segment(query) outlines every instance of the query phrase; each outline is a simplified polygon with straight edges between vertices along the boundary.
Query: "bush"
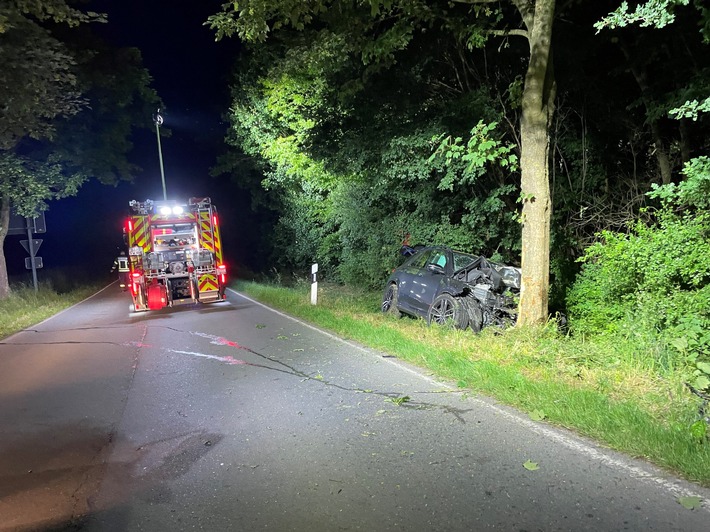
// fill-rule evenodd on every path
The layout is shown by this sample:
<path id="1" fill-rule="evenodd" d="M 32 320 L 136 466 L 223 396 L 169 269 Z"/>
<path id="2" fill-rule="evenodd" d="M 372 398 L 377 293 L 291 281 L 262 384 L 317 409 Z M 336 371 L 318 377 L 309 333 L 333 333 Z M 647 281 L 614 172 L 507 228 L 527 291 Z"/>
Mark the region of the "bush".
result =
<path id="1" fill-rule="evenodd" d="M 598 242 L 588 248 L 583 258 L 582 270 L 568 293 L 567 302 L 570 318 L 570 328 L 574 333 L 591 334 L 614 334 L 627 337 L 632 334 L 653 335 L 665 349 L 663 364 L 667 369 L 680 368 L 697 388 L 707 389 L 710 384 L 710 359 L 710 334 L 705 333 L 710 325 L 710 217 L 709 213 L 677 214 L 670 205 L 665 205 L 658 213 L 656 225 L 650 226 L 638 223 L 629 234 L 603 232 Z"/>
<path id="2" fill-rule="evenodd" d="M 602 232 L 600 241 L 590 246 L 580 260 L 584 263 L 581 271 L 567 295 L 567 308 L 575 331 L 585 333 L 613 332 L 618 329 L 619 323 L 634 306 L 634 295 L 639 285 L 638 279 L 639 273 L 635 258 L 638 239 L 632 235 L 627 235 L 609 232 Z"/>

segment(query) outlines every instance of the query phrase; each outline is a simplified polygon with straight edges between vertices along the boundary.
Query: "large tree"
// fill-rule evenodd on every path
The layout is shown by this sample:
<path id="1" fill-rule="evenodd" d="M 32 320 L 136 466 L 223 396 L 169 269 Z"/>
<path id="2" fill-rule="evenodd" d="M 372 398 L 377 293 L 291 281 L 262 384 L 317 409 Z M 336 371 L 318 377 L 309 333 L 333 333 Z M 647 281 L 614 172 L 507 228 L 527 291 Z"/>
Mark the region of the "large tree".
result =
<path id="1" fill-rule="evenodd" d="M 150 79 L 137 52 L 110 50 L 79 29 L 85 23 L 104 20 L 100 14 L 79 12 L 62 0 L 12 0 L 0 6 L 0 84 L 5 99 L 0 109 L 0 299 L 8 296 L 10 290 L 3 248 L 11 212 L 30 217 L 46 209 L 48 200 L 75 194 L 83 181 L 94 177 L 108 184 L 133 177 L 134 169 L 125 158 L 131 146 L 127 139 L 139 115 L 149 116 L 147 109 L 158 102 L 155 92 L 149 88 Z"/>
<path id="2" fill-rule="evenodd" d="M 538 324 L 547 319 L 548 310 L 550 233 L 551 205 L 549 179 L 549 129 L 553 114 L 556 89 L 552 60 L 552 29 L 555 11 L 555 0 L 464 0 L 434 2 L 366 0 L 354 3 L 335 0 L 304 2 L 293 0 L 246 0 L 224 4 L 222 12 L 210 17 L 209 24 L 217 31 L 217 38 L 236 34 L 246 42 L 262 42 L 271 33 L 287 26 L 299 30 L 317 22 L 319 26 L 341 28 L 353 13 L 368 10 L 369 20 L 353 17 L 350 26 L 354 43 L 359 46 L 363 61 L 374 65 L 393 61 L 393 54 L 407 47 L 415 30 L 424 31 L 432 24 L 442 25 L 472 46 L 479 46 L 489 38 L 519 36 L 526 38 L 529 45 L 526 55 L 527 65 L 524 79 L 520 128 L 521 159 L 522 241 L 523 284 L 521 294 L 519 324 Z"/>

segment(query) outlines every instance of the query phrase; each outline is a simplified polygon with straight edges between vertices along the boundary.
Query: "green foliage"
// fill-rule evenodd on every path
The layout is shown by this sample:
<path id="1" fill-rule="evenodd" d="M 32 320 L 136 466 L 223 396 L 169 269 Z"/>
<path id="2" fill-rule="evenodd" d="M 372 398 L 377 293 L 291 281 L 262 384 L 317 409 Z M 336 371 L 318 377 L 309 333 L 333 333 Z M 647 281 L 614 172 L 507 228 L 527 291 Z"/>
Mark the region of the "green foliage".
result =
<path id="1" fill-rule="evenodd" d="M 487 125 L 481 121 L 471 130 L 470 137 L 465 146 L 463 146 L 461 137 L 452 138 L 443 134 L 432 140 L 440 145 L 428 161 L 431 162 L 438 157 L 443 157 L 446 166 L 450 167 L 454 161 L 459 159 L 466 164 L 456 184 L 465 184 L 474 182 L 487 171 L 488 165 L 495 164 L 514 173 L 517 169 L 517 157 L 514 152 L 514 145 L 504 145 L 494 134 L 498 124 L 494 122 Z M 456 174 L 447 171 L 439 185 L 441 189 L 452 191 L 454 189 Z"/>
<path id="2" fill-rule="evenodd" d="M 652 227 L 638 222 L 629 234 L 605 232 L 597 243 L 589 247 L 583 258 L 583 269 L 568 294 L 567 302 L 573 331 L 582 334 L 606 333 L 620 335 L 637 334 L 641 328 L 656 334 L 659 343 L 664 343 L 678 355 L 669 354 L 664 364 L 669 367 L 687 368 L 688 376 L 703 390 L 710 382 L 704 382 L 706 363 L 710 362 L 710 334 L 704 333 L 710 324 L 710 213 L 676 215 L 667 208 L 658 213 L 658 223 Z"/>
<path id="3" fill-rule="evenodd" d="M 217 38 L 230 37 L 236 34 L 242 41 L 264 41 L 270 31 L 289 26 L 295 29 L 302 29 L 313 20 L 313 15 L 326 10 L 326 2 L 304 2 L 300 0 L 245 0 L 238 2 L 234 2 L 223 4 L 223 11 L 214 15 L 210 16 L 206 24 L 216 30 Z M 271 22 L 271 29 L 267 23 Z"/>
<path id="4" fill-rule="evenodd" d="M 708 423 L 704 420 L 699 420 L 690 425 L 690 433 L 692 438 L 696 441 L 700 443 L 705 442 L 708 437 Z M 684 504 L 685 507 L 689 507 L 688 505 Z M 689 508 L 692 509 L 692 507 Z"/>
<path id="5" fill-rule="evenodd" d="M 630 13 L 628 3 L 624 0 L 619 8 L 593 25 L 599 31 L 605 28 L 613 29 L 637 23 L 642 27 L 649 27 L 662 28 L 674 22 L 675 18 L 673 8 L 678 5 L 688 6 L 690 0 L 649 0 L 636 5 L 635 10 Z"/>
<path id="6" fill-rule="evenodd" d="M 75 195 L 80 185 L 89 177 L 85 174 L 77 173 L 67 176 L 56 158 L 51 157 L 45 161 L 38 161 L 18 156 L 10 152 L 0 152 L 0 197 L 10 198 L 15 207 L 15 211 L 22 216 L 33 217 L 47 208 L 46 201 L 68 196 Z"/>
<path id="7" fill-rule="evenodd" d="M 363 47 L 362 54 L 362 59 L 365 64 L 376 63 L 392 63 L 395 59 L 395 53 L 406 48 L 411 41 L 414 28 L 406 21 L 400 20 L 373 40 L 369 42 Z"/>
<path id="8" fill-rule="evenodd" d="M 710 112 L 710 98 L 707 98 L 702 101 L 694 100 L 687 101 L 679 107 L 671 110 L 669 113 L 673 118 L 690 118 L 696 122 L 698 119 L 698 115 L 703 112 Z"/>
<path id="9" fill-rule="evenodd" d="M 332 232 L 332 228 L 323 223 L 324 218 L 328 220 L 331 203 L 327 197 L 316 190 L 309 189 L 300 191 L 291 191 L 286 193 L 284 206 L 272 237 L 273 255 L 271 264 L 279 268 L 298 274 L 309 271 L 312 263 L 317 262 L 322 275 L 328 275 L 332 270 L 332 252 L 324 239 Z"/>
<path id="10" fill-rule="evenodd" d="M 29 16 L 43 22 L 48 21 L 73 27 L 86 22 L 106 22 L 105 15 L 93 12 L 83 12 L 70 6 L 63 0 L 5 0 L 0 8 L 0 34 L 17 27 L 19 19 Z"/>
<path id="11" fill-rule="evenodd" d="M 686 163 L 683 172 L 687 178 L 677 184 L 673 183 L 662 185 L 652 184 L 648 197 L 659 200 L 672 207 L 687 208 L 710 209 L 710 157 L 702 156 L 693 159 Z"/>
<path id="12" fill-rule="evenodd" d="M 362 64 L 360 53 L 347 39 L 347 34 L 323 30 L 283 36 L 284 42 L 273 40 L 246 55 L 234 84 L 229 143 L 263 163 L 264 185 L 278 198 L 279 222 L 272 238 L 274 262 L 281 270 L 302 271 L 316 260 L 327 278 L 376 288 L 399 261 L 398 251 L 407 233 L 417 243 L 439 243 L 466 250 L 510 258 L 519 247 L 519 227 L 510 211 L 516 193 L 515 156 L 501 139 L 502 132 L 480 118 L 492 114 L 491 97 L 483 90 L 444 97 L 413 88 L 442 67 L 411 55 L 396 62 L 377 57 L 378 69 Z M 469 150 L 459 158 L 431 157 L 437 146 L 431 139 L 443 130 L 453 131 L 470 130 L 471 115 L 481 119 L 465 149 L 456 142 L 452 148 Z M 426 35 L 422 47 L 436 37 Z M 439 186 L 450 178 L 452 186 Z"/>
<path id="13" fill-rule="evenodd" d="M 693 387 L 699 390 L 710 390 L 710 320 L 705 312 L 706 316 L 689 314 L 681 318 L 676 326 L 671 328 L 666 336 L 671 338 L 669 342 L 670 346 L 677 350 L 689 372 L 686 378 Z M 702 295 L 706 297 L 710 294 L 710 289 L 706 289 Z M 689 308 L 690 313 L 695 309 Z"/>
<path id="14" fill-rule="evenodd" d="M 636 241 L 627 235 L 603 232 L 600 241 L 586 249 L 583 269 L 567 296 L 567 308 L 573 321 L 575 331 L 582 333 L 615 331 L 631 306 L 629 300 L 637 285 L 635 265 L 629 258 L 634 256 L 633 249 Z"/>
<path id="15" fill-rule="evenodd" d="M 6 29 L 0 36 L 0 84 L 3 88 L 3 99 L 5 103 L 0 107 L 0 149 L 12 149 L 26 136 L 37 139 L 50 138 L 54 135 L 53 120 L 58 117 L 67 117 L 78 113 L 87 103 L 78 87 L 74 58 L 66 46 L 33 21 L 15 13 Z"/>
<path id="16" fill-rule="evenodd" d="M 651 332 L 660 344 L 664 346 L 665 367 L 678 369 L 685 380 L 698 390 L 710 390 L 710 199 L 710 159 L 704 155 L 685 162 L 682 172 L 684 180 L 662 185 L 652 184 L 648 197 L 659 202 L 662 207 L 655 213 L 657 222 L 651 226 L 638 221 L 627 235 L 605 233 L 602 240 L 588 250 L 583 259 L 586 263 L 568 298 L 574 329 L 581 333 L 613 330 L 616 334 L 640 329 Z M 649 86 L 643 87 L 648 120 L 657 125 L 666 113 L 677 119 L 691 119 L 696 123 L 700 112 L 708 112 L 708 84 L 706 74 L 691 76 L 683 90 L 665 93 L 664 98 L 651 103 Z M 639 4 L 634 12 L 630 12 L 626 3 L 595 25 L 596 29 L 623 27 L 634 24 L 662 28 L 675 21 L 675 6 L 688 6 L 689 0 L 650 0 Z M 704 442 L 707 427 L 702 420 L 693 424 L 689 430 L 696 440 Z M 701 31 L 707 44 L 708 11 L 697 4 L 705 25 Z M 615 288 L 608 294 L 600 293 L 610 277 Z M 626 276 L 626 282 L 618 281 L 621 276 Z"/>
<path id="17" fill-rule="evenodd" d="M 56 123 L 56 135 L 53 143 L 45 142 L 39 152 L 44 153 L 55 153 L 62 161 L 67 172 L 84 171 L 104 184 L 115 185 L 120 181 L 132 181 L 141 169 L 131 163 L 129 156 L 133 148 L 131 137 L 136 129 L 152 129 L 152 124 L 148 119 L 162 104 L 151 84 L 153 79 L 143 65 L 140 51 L 134 48 L 112 48 L 82 29 L 69 32 L 65 38 L 77 60 L 77 74 L 78 86 L 91 109 Z"/>

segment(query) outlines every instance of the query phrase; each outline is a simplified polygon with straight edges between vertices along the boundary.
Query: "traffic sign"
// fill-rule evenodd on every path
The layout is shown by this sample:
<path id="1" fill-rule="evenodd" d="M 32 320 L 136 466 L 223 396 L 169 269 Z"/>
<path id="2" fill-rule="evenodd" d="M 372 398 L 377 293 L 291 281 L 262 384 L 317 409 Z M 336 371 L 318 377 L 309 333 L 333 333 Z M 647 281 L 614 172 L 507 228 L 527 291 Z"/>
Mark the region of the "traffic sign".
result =
<path id="1" fill-rule="evenodd" d="M 46 233 L 46 222 L 44 213 L 40 213 L 40 215 L 34 218 L 26 218 L 15 214 L 11 214 L 10 222 L 8 231 L 8 235 L 27 235 L 27 230 L 28 226 L 33 233 Z"/>
<path id="2" fill-rule="evenodd" d="M 36 257 L 38 256 L 34 257 L 35 265 L 35 269 L 38 269 L 43 267 L 42 257 Z M 30 257 L 26 257 L 25 260 L 25 265 L 26 269 L 32 269 L 32 258 Z"/>
<path id="3" fill-rule="evenodd" d="M 33 239 L 32 243 L 33 247 L 34 254 L 36 254 L 39 248 L 43 241 L 42 239 Z M 30 254 L 29 240 L 21 240 L 20 242 L 23 248 Z"/>

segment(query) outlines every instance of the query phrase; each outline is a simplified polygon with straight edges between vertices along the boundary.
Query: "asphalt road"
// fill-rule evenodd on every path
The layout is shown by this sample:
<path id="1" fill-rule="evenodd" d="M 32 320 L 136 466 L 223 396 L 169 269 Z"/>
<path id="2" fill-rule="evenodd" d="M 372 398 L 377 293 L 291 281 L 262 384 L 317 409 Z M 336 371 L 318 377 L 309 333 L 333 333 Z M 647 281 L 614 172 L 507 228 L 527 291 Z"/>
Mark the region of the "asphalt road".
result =
<path id="1" fill-rule="evenodd" d="M 87 301 L 0 343 L 0 530 L 165 531 L 197 530 L 218 531 L 335 531 L 339 530 L 466 531 L 489 530 L 517 531 L 710 530 L 710 492 L 554 428 L 482 397 L 471 395 L 387 356 L 342 340 L 229 291 L 228 302 L 137 314 L 129 312 L 129 298 L 113 285 Z M 700 496 L 702 507 L 686 510 L 677 498 Z"/>

